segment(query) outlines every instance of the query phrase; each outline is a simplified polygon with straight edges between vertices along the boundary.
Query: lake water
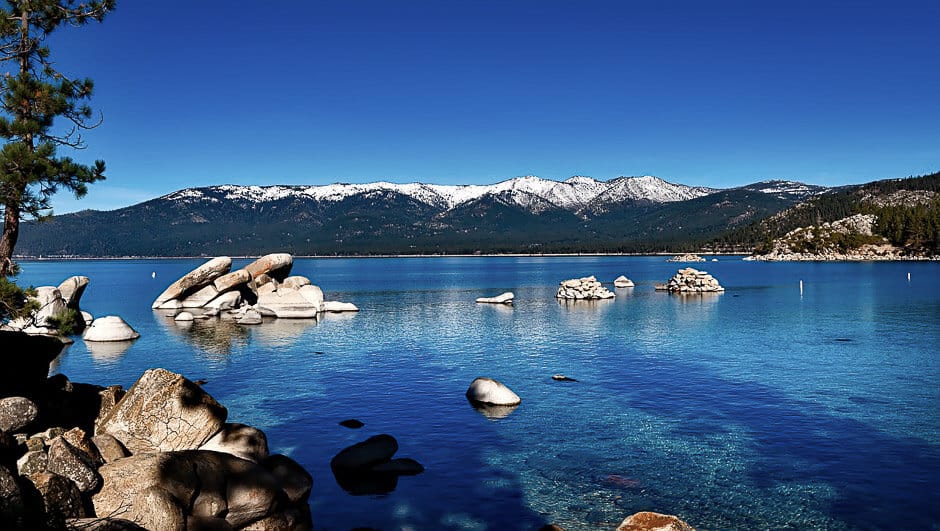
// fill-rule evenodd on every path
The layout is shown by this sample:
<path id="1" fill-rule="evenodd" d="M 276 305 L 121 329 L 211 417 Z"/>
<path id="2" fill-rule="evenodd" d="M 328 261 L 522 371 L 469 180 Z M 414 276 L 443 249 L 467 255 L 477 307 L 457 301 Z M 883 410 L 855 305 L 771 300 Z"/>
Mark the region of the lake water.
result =
<path id="1" fill-rule="evenodd" d="M 321 285 L 328 299 L 354 302 L 362 312 L 327 316 L 319 321 L 273 321 L 258 327 L 214 326 L 203 321 L 184 328 L 149 307 L 156 294 L 202 260 L 23 262 L 19 282 L 34 285 L 55 284 L 75 273 L 92 278 L 81 305 L 95 315 L 120 314 L 143 335 L 126 351 L 85 345 L 79 338 L 54 368 L 76 381 L 130 386 L 145 369 L 158 366 L 209 382 L 203 387 L 228 408 L 230 421 L 254 425 L 266 431 L 272 451 L 287 453 L 313 473 L 312 515 L 318 529 L 534 529 L 549 521 L 570 529 L 612 529 L 626 516 L 642 509 L 675 514 L 700 529 L 819 529 L 940 528 L 940 263 L 755 263 L 729 257 L 697 266 L 715 275 L 728 290 L 721 295 L 682 297 L 653 291 L 683 266 L 655 257 L 471 257 L 379 259 L 297 259 L 293 271 Z M 399 443 L 398 457 L 414 457 L 427 468 L 422 475 L 401 478 L 393 493 L 352 497 L 338 486 L 329 468 L 329 459 L 344 447 L 379 433 L 393 434 Z M 463 395 L 476 376 L 496 377 L 522 397 L 523 403 L 504 419 L 492 420 L 473 409 Z M 606 283 L 623 273 L 637 283 L 609 301 L 562 303 L 553 298 L 559 280 L 593 274 Z M 515 291 L 513 308 L 474 304 L 475 297 Z M 352 417 L 366 424 L 357 431 L 337 423 Z M 554 373 L 564 373 L 578 382 L 554 382 Z"/>

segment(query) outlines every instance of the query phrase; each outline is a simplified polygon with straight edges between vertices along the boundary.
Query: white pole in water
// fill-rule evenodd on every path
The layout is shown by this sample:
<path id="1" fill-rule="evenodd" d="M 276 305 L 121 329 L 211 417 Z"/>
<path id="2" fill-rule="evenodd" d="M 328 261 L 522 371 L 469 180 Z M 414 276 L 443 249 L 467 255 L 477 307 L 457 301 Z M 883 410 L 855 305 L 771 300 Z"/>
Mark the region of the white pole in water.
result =
<path id="1" fill-rule="evenodd" d="M 156 273 L 154 272 L 152 272 L 152 278 L 155 278 L 156 277 Z"/>
<path id="2" fill-rule="evenodd" d="M 911 274 L 909 271 L 907 274 L 907 279 L 909 283 L 911 280 Z"/>
<path id="3" fill-rule="evenodd" d="M 800 296 L 802 297 L 803 295 L 803 280 L 800 280 L 799 283 Z"/>

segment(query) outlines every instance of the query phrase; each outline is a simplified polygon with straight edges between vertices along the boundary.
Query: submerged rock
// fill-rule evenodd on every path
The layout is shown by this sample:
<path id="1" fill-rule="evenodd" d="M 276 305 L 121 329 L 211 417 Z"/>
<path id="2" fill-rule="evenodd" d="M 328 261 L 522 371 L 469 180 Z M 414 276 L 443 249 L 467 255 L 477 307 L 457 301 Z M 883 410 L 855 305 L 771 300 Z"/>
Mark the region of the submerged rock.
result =
<path id="1" fill-rule="evenodd" d="M 675 516 L 651 512 L 638 512 L 628 517 L 618 526 L 616 531 L 696 531 L 693 527 Z"/>
<path id="2" fill-rule="evenodd" d="M 357 429 L 363 427 L 364 423 L 356 419 L 348 419 L 339 422 L 340 425 L 351 429 Z"/>

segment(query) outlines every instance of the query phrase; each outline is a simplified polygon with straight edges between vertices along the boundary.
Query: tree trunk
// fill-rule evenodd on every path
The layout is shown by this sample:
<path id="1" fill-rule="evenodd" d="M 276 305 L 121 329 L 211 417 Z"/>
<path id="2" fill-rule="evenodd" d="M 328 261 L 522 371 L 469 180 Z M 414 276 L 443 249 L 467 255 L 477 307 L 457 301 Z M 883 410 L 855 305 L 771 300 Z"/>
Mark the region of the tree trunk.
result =
<path id="1" fill-rule="evenodd" d="M 0 276 L 6 277 L 12 273 L 13 269 L 12 255 L 19 235 L 19 224 L 20 220 L 19 201 L 11 201 L 6 204 L 4 218 L 2 236 L 0 236 Z"/>

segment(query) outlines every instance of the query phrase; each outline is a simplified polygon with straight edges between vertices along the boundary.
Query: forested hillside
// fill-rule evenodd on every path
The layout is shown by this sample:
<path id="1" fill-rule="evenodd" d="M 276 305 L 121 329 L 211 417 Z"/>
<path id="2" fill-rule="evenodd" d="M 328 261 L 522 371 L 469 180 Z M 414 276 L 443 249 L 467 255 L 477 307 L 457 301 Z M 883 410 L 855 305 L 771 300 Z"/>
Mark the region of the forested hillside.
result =
<path id="1" fill-rule="evenodd" d="M 857 214 L 871 214 L 878 218 L 873 232 L 911 253 L 940 255 L 940 172 L 932 174 L 910 178 L 885 180 L 834 189 L 777 214 L 725 234 L 706 245 L 708 249 L 747 252 L 753 250 L 759 253 L 769 248 L 773 240 L 801 227 L 818 226 Z M 844 246 L 863 243 L 859 241 L 845 241 Z"/>

